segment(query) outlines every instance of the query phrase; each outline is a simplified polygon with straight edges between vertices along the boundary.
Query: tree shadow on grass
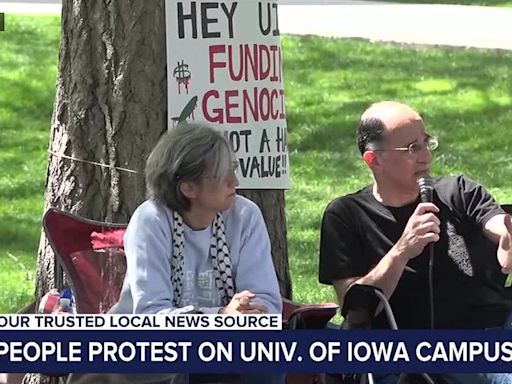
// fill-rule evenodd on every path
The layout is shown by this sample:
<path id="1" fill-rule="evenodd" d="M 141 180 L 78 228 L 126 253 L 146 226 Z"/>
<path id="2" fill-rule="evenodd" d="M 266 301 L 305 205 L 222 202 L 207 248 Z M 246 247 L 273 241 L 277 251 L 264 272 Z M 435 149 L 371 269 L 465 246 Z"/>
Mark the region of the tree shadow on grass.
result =
<path id="1" fill-rule="evenodd" d="M 52 107 L 55 91 L 53 87 L 48 88 L 48 83 L 55 82 L 57 68 L 59 41 L 59 25 L 57 17 L 35 17 L 6 15 L 6 31 L 1 33 L 0 46 L 0 66 L 2 70 L 0 74 L 0 80 L 3 89 L 10 90 L 0 95 L 0 121 L 2 128 L 0 146 L 7 146 L 6 141 L 19 139 L 20 125 L 29 126 L 34 129 L 49 131 Z M 41 121 L 47 121 L 48 125 L 43 127 L 39 126 Z"/>
<path id="2" fill-rule="evenodd" d="M 58 56 L 57 54 L 60 42 L 60 17 L 56 16 L 47 16 L 43 17 L 7 14 L 5 17 L 5 31 L 2 32 L 0 44 L 3 50 L 0 59 L 3 65 L 12 61 L 7 59 L 12 55 L 15 55 L 20 63 L 28 63 L 28 67 L 41 68 L 45 65 L 50 64 L 56 65 Z M 16 68 L 12 66 L 2 67 L 11 70 Z M 37 74 L 36 70 L 33 74 Z"/>
<path id="3" fill-rule="evenodd" d="M 359 116 L 371 103 L 381 100 L 401 100 L 416 107 L 424 117 L 428 127 L 449 136 L 449 129 L 460 123 L 462 127 L 478 121 L 489 125 L 489 117 L 496 119 L 510 111 L 510 84 L 512 84 L 511 53 L 461 49 L 435 48 L 428 49 L 387 44 L 373 44 L 365 41 L 330 39 L 311 37 L 288 37 L 284 40 L 286 93 L 300 108 L 287 104 L 287 116 L 290 151 L 301 153 L 312 151 L 341 152 L 354 153 L 356 127 Z M 293 59 L 288 59 L 286 48 L 291 48 Z M 353 168 L 350 162 L 345 165 L 349 170 Z M 483 141 L 487 140 L 488 136 L 477 138 Z M 330 77 L 333 82 L 326 82 Z"/>
<path id="4" fill-rule="evenodd" d="M 16 255 L 20 253 L 26 253 L 33 254 L 35 260 L 40 232 L 40 217 L 34 218 L 19 215 L 1 214 L 0 217 L 0 237 L 2 240 L 2 248 L 8 249 L 12 254 Z"/>

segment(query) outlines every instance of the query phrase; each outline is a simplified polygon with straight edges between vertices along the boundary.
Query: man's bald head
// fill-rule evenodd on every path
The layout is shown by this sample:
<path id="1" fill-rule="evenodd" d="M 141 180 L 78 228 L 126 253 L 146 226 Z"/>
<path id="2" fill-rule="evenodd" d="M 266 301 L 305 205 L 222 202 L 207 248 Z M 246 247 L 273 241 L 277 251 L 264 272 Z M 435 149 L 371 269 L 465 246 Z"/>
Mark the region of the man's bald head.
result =
<path id="1" fill-rule="evenodd" d="M 390 131 L 407 125 L 416 122 L 422 121 L 421 116 L 412 108 L 405 104 L 394 101 L 382 101 L 371 105 L 362 115 L 359 122 L 357 130 L 357 142 L 359 149 L 362 155 L 368 148 L 368 144 L 380 142 L 385 131 Z"/>
<path id="2" fill-rule="evenodd" d="M 409 106 L 405 104 L 393 101 L 383 101 L 371 105 L 362 115 L 360 120 L 373 118 L 381 120 L 388 130 L 412 122 L 422 120 L 420 115 L 413 109 Z"/>

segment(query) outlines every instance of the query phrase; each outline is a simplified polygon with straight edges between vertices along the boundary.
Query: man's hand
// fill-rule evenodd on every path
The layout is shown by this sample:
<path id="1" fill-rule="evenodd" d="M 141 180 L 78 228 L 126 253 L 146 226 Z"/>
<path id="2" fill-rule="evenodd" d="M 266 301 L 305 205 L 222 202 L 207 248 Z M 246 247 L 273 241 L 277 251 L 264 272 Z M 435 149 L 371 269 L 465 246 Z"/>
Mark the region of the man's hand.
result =
<path id="1" fill-rule="evenodd" d="M 251 300 L 257 296 L 255 294 L 247 290 L 243 291 L 235 294 L 228 305 L 222 308 L 218 313 L 225 314 L 260 314 L 267 313 L 266 307 L 262 305 L 251 303 Z"/>
<path id="2" fill-rule="evenodd" d="M 500 237 L 498 247 L 497 253 L 497 257 L 498 261 L 502 268 L 503 273 L 507 274 L 512 272 L 512 217 L 509 215 L 504 215 L 504 223 L 506 230 Z"/>
<path id="3" fill-rule="evenodd" d="M 440 225 L 440 219 L 434 214 L 439 212 L 439 209 L 432 203 L 420 203 L 417 207 L 412 215 L 409 219 L 402 235 L 395 245 L 395 248 L 399 254 L 404 255 L 409 259 L 411 259 L 421 254 L 427 244 L 439 241 Z"/>

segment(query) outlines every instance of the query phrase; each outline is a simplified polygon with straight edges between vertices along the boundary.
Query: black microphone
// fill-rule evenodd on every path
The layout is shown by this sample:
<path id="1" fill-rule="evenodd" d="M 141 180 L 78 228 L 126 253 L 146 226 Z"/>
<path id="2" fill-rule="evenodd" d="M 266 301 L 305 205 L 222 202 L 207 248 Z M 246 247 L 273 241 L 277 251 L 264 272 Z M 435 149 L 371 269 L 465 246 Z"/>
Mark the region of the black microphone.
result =
<path id="1" fill-rule="evenodd" d="M 430 243 L 428 246 L 429 261 L 428 270 L 429 294 L 430 308 L 430 326 L 433 330 L 435 326 L 434 319 L 434 303 L 433 280 L 434 254 L 434 244 Z M 423 203 L 429 202 L 433 202 L 433 190 L 434 192 L 433 181 L 429 175 L 425 175 L 418 178 L 417 181 L 419 188 L 420 198 Z"/>
<path id="2" fill-rule="evenodd" d="M 418 178 L 417 181 L 419 187 L 419 191 L 421 199 L 421 202 L 432 202 L 433 200 L 433 190 L 434 190 L 432 178 L 428 175 L 425 175 Z"/>

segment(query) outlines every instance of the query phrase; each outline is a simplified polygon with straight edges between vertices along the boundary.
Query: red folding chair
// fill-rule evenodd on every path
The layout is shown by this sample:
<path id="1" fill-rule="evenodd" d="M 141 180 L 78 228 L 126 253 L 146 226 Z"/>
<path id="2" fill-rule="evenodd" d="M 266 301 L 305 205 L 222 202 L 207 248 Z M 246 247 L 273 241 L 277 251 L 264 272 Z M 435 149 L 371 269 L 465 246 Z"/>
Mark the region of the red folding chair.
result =
<path id="1" fill-rule="evenodd" d="M 78 313 L 89 314 L 105 313 L 118 301 L 126 269 L 126 262 L 123 247 L 123 238 L 126 228 L 126 224 L 118 224 L 104 223 L 86 219 L 56 209 L 50 208 L 43 217 L 43 227 L 47 238 L 55 254 L 55 277 L 57 290 L 61 291 L 64 285 L 63 278 L 63 271 L 65 272 L 70 286 L 74 293 Z"/>
<path id="2" fill-rule="evenodd" d="M 283 297 L 283 308 L 282 312 L 283 324 L 283 328 L 290 329 L 324 329 L 328 323 L 336 313 L 338 309 L 338 305 L 333 303 L 305 304 L 299 304 Z"/>
<path id="3" fill-rule="evenodd" d="M 55 255 L 55 273 L 56 287 L 60 292 L 64 286 L 63 272 L 65 272 L 67 279 L 75 297 L 77 313 L 89 314 L 106 313 L 118 300 L 121 290 L 126 270 L 126 262 L 124 250 L 124 235 L 127 225 L 107 223 L 87 219 L 50 207 L 43 217 L 43 228 Z M 283 298 L 283 328 L 292 329 L 302 328 L 317 329 L 324 328 L 337 311 L 338 305 L 333 303 L 301 305 Z M 323 383 L 322 375 L 288 375 L 287 384 L 319 384 Z M 213 375 L 204 375 L 206 380 L 213 380 Z"/>

